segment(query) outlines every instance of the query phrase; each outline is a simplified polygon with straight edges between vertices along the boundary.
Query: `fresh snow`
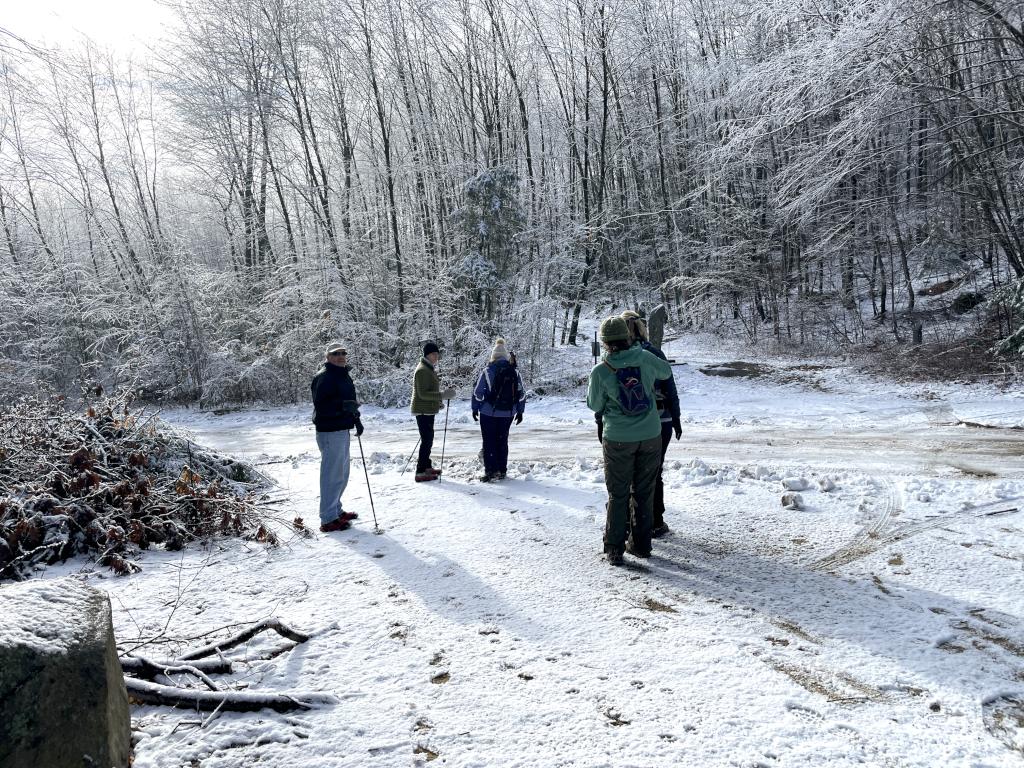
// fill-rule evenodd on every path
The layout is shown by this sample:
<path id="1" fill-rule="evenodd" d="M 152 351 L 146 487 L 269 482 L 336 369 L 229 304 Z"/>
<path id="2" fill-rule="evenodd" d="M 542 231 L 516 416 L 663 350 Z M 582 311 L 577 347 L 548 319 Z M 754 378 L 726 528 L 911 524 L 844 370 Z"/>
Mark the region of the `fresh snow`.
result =
<path id="1" fill-rule="evenodd" d="M 3 648 L 24 647 L 40 653 L 64 653 L 72 649 L 87 637 L 89 631 L 95 631 L 95 626 L 82 623 L 83 604 L 90 599 L 89 589 L 82 582 L 72 579 L 36 581 L 5 585 L 0 591 L 0 643 Z"/>
<path id="2" fill-rule="evenodd" d="M 833 369 L 810 371 L 799 381 L 707 378 L 690 357 L 675 369 L 684 408 L 684 437 L 669 448 L 665 471 L 670 535 L 654 542 L 654 558 L 613 569 L 600 556 L 605 497 L 599 444 L 581 394 L 530 399 L 523 425 L 512 427 L 509 480 L 499 484 L 479 484 L 479 435 L 465 402 L 452 404 L 442 482 L 416 484 L 403 468 L 416 440 L 415 424 L 405 410 L 365 407 L 363 444 L 381 535 L 375 531 L 357 442 L 345 508 L 361 513 L 352 530 L 306 539 L 285 531 L 281 548 L 226 540 L 182 553 L 147 552 L 138 575 L 120 579 L 94 567 L 85 568 L 87 581 L 110 590 L 121 648 L 160 657 L 210 642 L 211 633 L 273 616 L 315 636 L 290 652 L 273 656 L 282 639 L 262 635 L 229 655 L 242 661 L 225 681 L 247 690 L 322 690 L 340 702 L 307 712 L 204 715 L 158 707 L 135 707 L 136 768 L 276 766 L 615 766 L 1011 766 L 1021 762 L 1012 699 L 1024 696 L 1024 432 L 962 426 L 960 413 L 999 415 L 1002 427 L 1024 423 L 1024 399 L 985 388 L 896 386 Z M 208 445 L 256 463 L 280 483 L 277 514 L 316 526 L 318 457 L 307 406 L 250 410 L 219 416 L 181 410 L 163 415 Z M 799 484 L 803 509 L 783 509 L 781 495 Z M 434 456 L 441 457 L 441 413 Z"/>

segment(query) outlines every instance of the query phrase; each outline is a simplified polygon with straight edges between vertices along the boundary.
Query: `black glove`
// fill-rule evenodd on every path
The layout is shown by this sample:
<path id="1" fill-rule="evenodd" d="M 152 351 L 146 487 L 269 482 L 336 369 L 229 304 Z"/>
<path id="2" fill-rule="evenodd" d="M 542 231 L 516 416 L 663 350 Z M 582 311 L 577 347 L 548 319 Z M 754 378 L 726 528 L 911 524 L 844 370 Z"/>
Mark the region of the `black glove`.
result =
<path id="1" fill-rule="evenodd" d="M 475 422 L 479 421 L 479 414 L 475 409 L 472 413 L 472 417 Z"/>
<path id="2" fill-rule="evenodd" d="M 355 421 L 356 436 L 359 437 L 363 434 L 364 430 L 364 425 L 358 417 Z"/>
<path id="3" fill-rule="evenodd" d="M 514 423 L 518 425 L 522 423 L 523 418 L 523 414 L 521 413 L 517 413 L 514 419 Z"/>
<path id="4" fill-rule="evenodd" d="M 603 443 L 603 420 L 598 419 L 596 423 L 597 425 L 597 433 L 599 441 Z"/>
<path id="5" fill-rule="evenodd" d="M 677 415 L 672 417 L 672 423 L 674 434 L 677 441 L 681 438 L 682 430 L 680 416 Z"/>

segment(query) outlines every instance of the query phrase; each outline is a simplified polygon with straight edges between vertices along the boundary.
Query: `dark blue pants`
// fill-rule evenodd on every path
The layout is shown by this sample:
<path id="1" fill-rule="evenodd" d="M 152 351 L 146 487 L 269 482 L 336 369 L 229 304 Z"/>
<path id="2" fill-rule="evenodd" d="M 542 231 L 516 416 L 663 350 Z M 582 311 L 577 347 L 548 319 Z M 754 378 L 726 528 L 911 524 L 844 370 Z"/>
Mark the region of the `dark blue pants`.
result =
<path id="1" fill-rule="evenodd" d="M 434 427 L 435 415 L 416 415 L 416 419 L 420 437 L 420 446 L 417 461 L 416 473 L 421 473 L 431 466 L 431 461 L 430 456 L 433 444 L 434 436 Z"/>
<path id="2" fill-rule="evenodd" d="M 667 451 L 673 436 L 673 427 L 671 422 L 662 422 L 661 443 L 661 453 L 656 484 L 653 507 L 653 527 L 658 528 L 664 524 L 664 514 L 665 510 L 664 493 L 664 486 L 662 474 L 664 461 Z"/>
<path id="3" fill-rule="evenodd" d="M 507 472 L 509 431 L 513 420 L 512 416 L 506 417 L 489 416 L 481 413 L 479 418 L 482 437 L 485 472 L 490 474 Z"/>

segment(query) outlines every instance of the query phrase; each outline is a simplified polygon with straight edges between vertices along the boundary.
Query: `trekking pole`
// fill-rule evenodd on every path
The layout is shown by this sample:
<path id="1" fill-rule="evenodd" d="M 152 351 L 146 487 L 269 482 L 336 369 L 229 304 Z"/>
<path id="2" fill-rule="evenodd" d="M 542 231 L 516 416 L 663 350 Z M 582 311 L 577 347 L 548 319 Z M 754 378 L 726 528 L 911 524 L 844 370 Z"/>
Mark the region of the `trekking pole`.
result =
<path id="1" fill-rule="evenodd" d="M 415 455 L 420 442 L 419 436 L 411 454 L 408 460 L 401 473 L 400 472 L 400 477 L 405 475 L 404 474 L 412 460 L 413 456 Z"/>
<path id="2" fill-rule="evenodd" d="M 360 454 L 364 470 L 371 508 L 374 522 L 375 534 L 379 535 L 384 532 L 378 527 L 375 511 L 371 488 L 361 440 L 361 436 L 357 434 L 357 438 L 360 449 Z"/>
<path id="3" fill-rule="evenodd" d="M 442 451 L 439 470 L 443 470 L 443 466 L 447 431 L 448 417 L 450 410 L 450 399 L 447 402 L 445 420 L 443 434 Z M 441 477 L 439 473 L 438 480 L 440 482 Z"/>

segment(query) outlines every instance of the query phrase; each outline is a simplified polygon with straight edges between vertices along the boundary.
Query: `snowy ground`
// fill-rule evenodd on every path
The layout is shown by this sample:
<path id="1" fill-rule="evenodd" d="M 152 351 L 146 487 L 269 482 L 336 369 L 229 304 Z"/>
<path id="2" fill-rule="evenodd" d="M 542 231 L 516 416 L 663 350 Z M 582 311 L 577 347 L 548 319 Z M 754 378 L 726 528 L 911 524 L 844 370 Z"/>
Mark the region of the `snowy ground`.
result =
<path id="1" fill-rule="evenodd" d="M 399 474 L 415 442 L 415 425 L 404 411 L 366 408 L 364 444 L 382 536 L 374 535 L 365 479 L 357 457 L 344 505 L 362 516 L 350 532 L 291 539 L 279 549 L 229 542 L 177 555 L 149 553 L 142 573 L 127 579 L 94 572 L 89 579 L 111 591 L 118 636 L 125 647 L 156 636 L 146 652 L 169 656 L 180 639 L 203 645 L 211 631 L 273 615 L 316 636 L 270 661 L 257 658 L 281 641 L 260 638 L 235 655 L 246 660 L 232 680 L 251 689 L 318 690 L 338 695 L 339 704 L 294 715 L 226 714 L 200 727 L 197 714 L 154 707 L 136 707 L 137 768 L 275 766 L 639 766 L 1019 766 L 1024 743 L 1024 527 L 1024 431 L 1024 397 L 973 388 L 899 387 L 793 361 L 790 378 L 724 379 L 698 373 L 703 361 L 680 347 L 666 350 L 689 364 L 675 368 L 684 403 L 684 439 L 671 445 L 666 466 L 669 536 L 655 543 L 655 557 L 615 570 L 599 557 L 604 499 L 602 471 L 591 416 L 578 396 L 531 400 L 523 425 L 513 428 L 510 479 L 497 486 L 477 483 L 479 439 L 464 403 L 452 407 L 443 483 L 416 484 Z M 277 479 L 290 505 L 281 514 L 316 521 L 318 458 L 306 407 L 211 415 L 179 411 L 164 415 L 210 445 L 247 458 Z M 800 512 L 781 507 L 783 480 L 808 480 Z"/>

